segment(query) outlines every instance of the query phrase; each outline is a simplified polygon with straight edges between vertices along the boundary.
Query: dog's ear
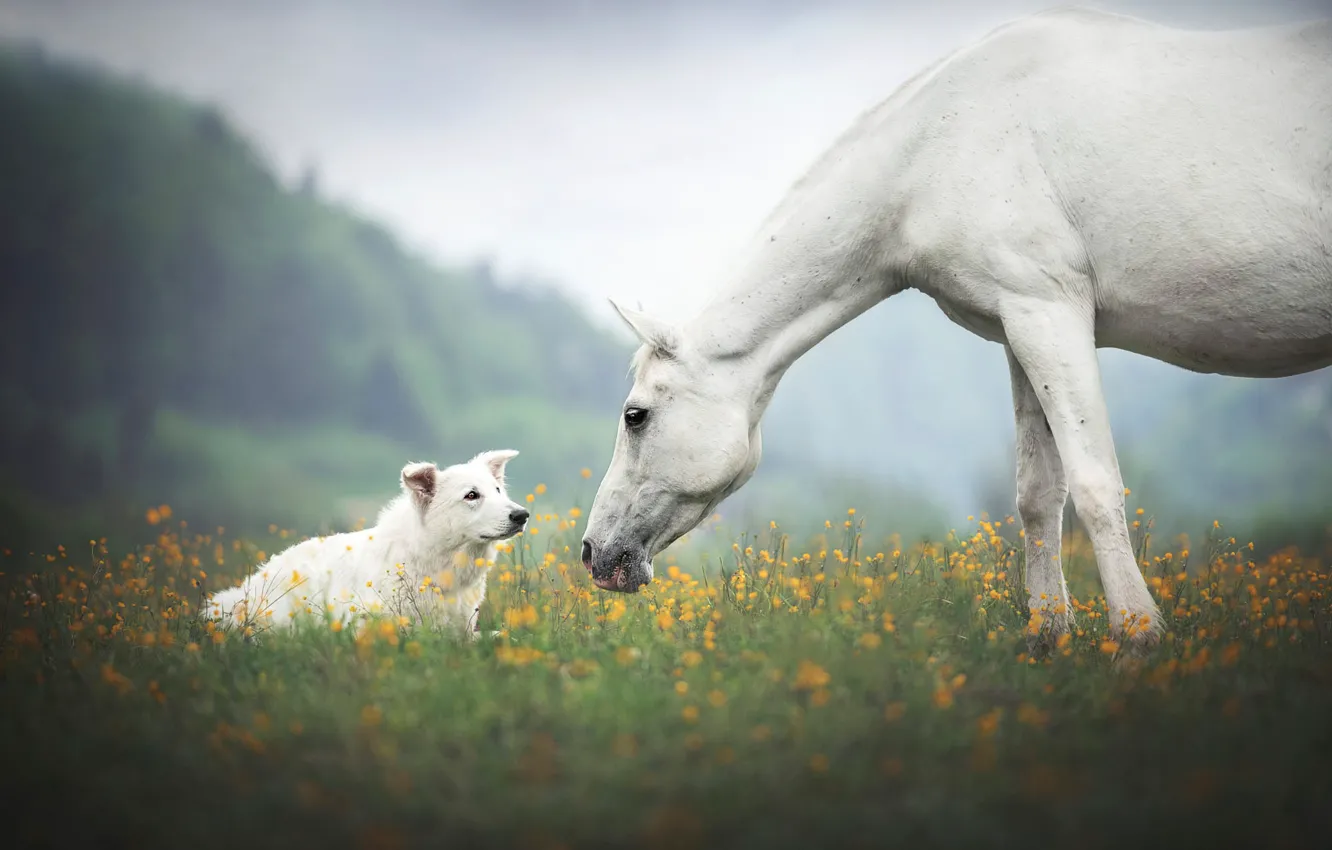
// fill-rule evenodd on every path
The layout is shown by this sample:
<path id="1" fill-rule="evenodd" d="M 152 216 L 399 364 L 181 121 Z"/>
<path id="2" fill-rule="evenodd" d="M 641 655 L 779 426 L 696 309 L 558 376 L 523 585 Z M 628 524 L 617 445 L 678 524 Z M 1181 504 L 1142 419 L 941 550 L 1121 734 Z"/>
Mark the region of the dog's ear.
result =
<path id="1" fill-rule="evenodd" d="M 434 463 L 410 463 L 403 468 L 401 476 L 403 486 L 411 495 L 416 505 L 422 509 L 429 505 L 435 496 L 438 470 Z"/>
<path id="2" fill-rule="evenodd" d="M 648 345 L 661 357 L 668 359 L 674 357 L 679 345 L 679 337 L 673 325 L 639 311 L 624 307 L 612 299 L 608 299 L 611 305 L 643 344 Z"/>
<path id="3" fill-rule="evenodd" d="M 505 470 L 507 462 L 519 454 L 517 450 L 493 450 L 480 453 L 470 462 L 484 464 L 501 487 L 505 486 Z"/>

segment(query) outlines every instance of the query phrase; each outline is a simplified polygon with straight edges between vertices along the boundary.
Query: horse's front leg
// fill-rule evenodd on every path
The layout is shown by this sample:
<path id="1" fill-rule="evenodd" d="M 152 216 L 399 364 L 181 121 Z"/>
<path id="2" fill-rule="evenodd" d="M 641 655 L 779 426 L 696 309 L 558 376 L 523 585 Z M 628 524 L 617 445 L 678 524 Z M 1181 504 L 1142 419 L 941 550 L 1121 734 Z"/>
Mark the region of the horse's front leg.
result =
<path id="1" fill-rule="evenodd" d="M 1010 349 L 1006 349 L 1010 372 L 1016 429 L 1017 508 L 1023 524 L 1025 541 L 1026 587 L 1031 618 L 1028 625 L 1028 646 L 1033 655 L 1044 655 L 1058 636 L 1071 630 L 1074 619 L 1060 560 L 1062 521 L 1068 490 L 1062 464 L 1053 435 L 1032 385 Z"/>
<path id="2" fill-rule="evenodd" d="M 1004 331 L 1012 353 L 1039 401 L 1062 460 L 1074 506 L 1091 539 L 1106 599 L 1109 630 L 1133 654 L 1157 644 L 1162 630 L 1161 616 L 1134 557 L 1125 515 L 1123 485 L 1101 387 L 1093 325 L 1094 308 L 1054 294 L 1048 300 L 1029 296 L 1015 298 L 1003 307 Z M 1058 539 L 1045 541 L 1046 546 L 1058 546 Z"/>

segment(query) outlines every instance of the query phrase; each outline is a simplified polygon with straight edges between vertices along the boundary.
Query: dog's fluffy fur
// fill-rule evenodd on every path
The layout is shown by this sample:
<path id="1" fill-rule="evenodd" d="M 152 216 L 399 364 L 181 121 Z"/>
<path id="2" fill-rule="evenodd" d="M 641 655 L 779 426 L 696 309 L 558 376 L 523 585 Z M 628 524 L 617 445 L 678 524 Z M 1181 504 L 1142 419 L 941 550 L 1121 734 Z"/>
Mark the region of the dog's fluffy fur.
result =
<path id="1" fill-rule="evenodd" d="M 205 615 L 253 632 L 286 626 L 303 619 L 303 615 L 348 622 L 365 613 L 408 618 L 410 622 L 463 630 L 474 638 L 477 614 L 484 598 L 487 573 L 493 564 L 497 542 L 521 532 L 529 512 L 508 498 L 505 488 L 505 466 L 519 452 L 515 450 L 486 451 L 467 462 L 441 469 L 432 463 L 410 463 L 401 470 L 403 493 L 382 509 L 373 528 L 306 540 L 272 557 L 239 586 L 216 593 L 206 602 Z"/>

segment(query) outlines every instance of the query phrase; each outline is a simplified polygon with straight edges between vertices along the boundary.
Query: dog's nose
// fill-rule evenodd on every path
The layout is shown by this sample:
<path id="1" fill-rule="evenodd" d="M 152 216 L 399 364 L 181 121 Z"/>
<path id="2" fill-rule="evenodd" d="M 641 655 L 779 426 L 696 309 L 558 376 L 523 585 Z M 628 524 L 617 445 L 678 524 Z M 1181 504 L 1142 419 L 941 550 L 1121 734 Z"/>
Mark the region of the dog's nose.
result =
<path id="1" fill-rule="evenodd" d="M 529 517 L 529 513 L 527 510 L 519 508 L 512 511 L 509 516 L 510 520 L 515 523 L 520 525 L 525 523 Z"/>

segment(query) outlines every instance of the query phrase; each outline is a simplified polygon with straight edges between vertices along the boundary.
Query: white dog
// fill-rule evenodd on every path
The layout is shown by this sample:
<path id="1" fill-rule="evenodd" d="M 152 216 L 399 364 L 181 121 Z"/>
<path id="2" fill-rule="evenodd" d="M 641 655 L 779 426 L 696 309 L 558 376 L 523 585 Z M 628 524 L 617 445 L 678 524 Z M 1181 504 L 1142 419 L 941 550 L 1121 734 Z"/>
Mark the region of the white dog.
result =
<path id="1" fill-rule="evenodd" d="M 368 613 L 405 617 L 410 621 L 459 629 L 475 638 L 477 613 L 484 598 L 487 574 L 494 561 L 497 542 L 521 532 L 528 518 L 528 511 L 508 498 L 505 489 L 505 465 L 519 452 L 500 450 L 481 453 L 468 462 L 439 470 L 434 463 L 410 463 L 400 473 L 404 492 L 382 509 L 373 528 L 305 540 L 272 557 L 239 586 L 216 593 L 207 601 L 204 613 L 226 624 L 255 631 L 289 625 L 307 614 L 346 623 Z"/>

